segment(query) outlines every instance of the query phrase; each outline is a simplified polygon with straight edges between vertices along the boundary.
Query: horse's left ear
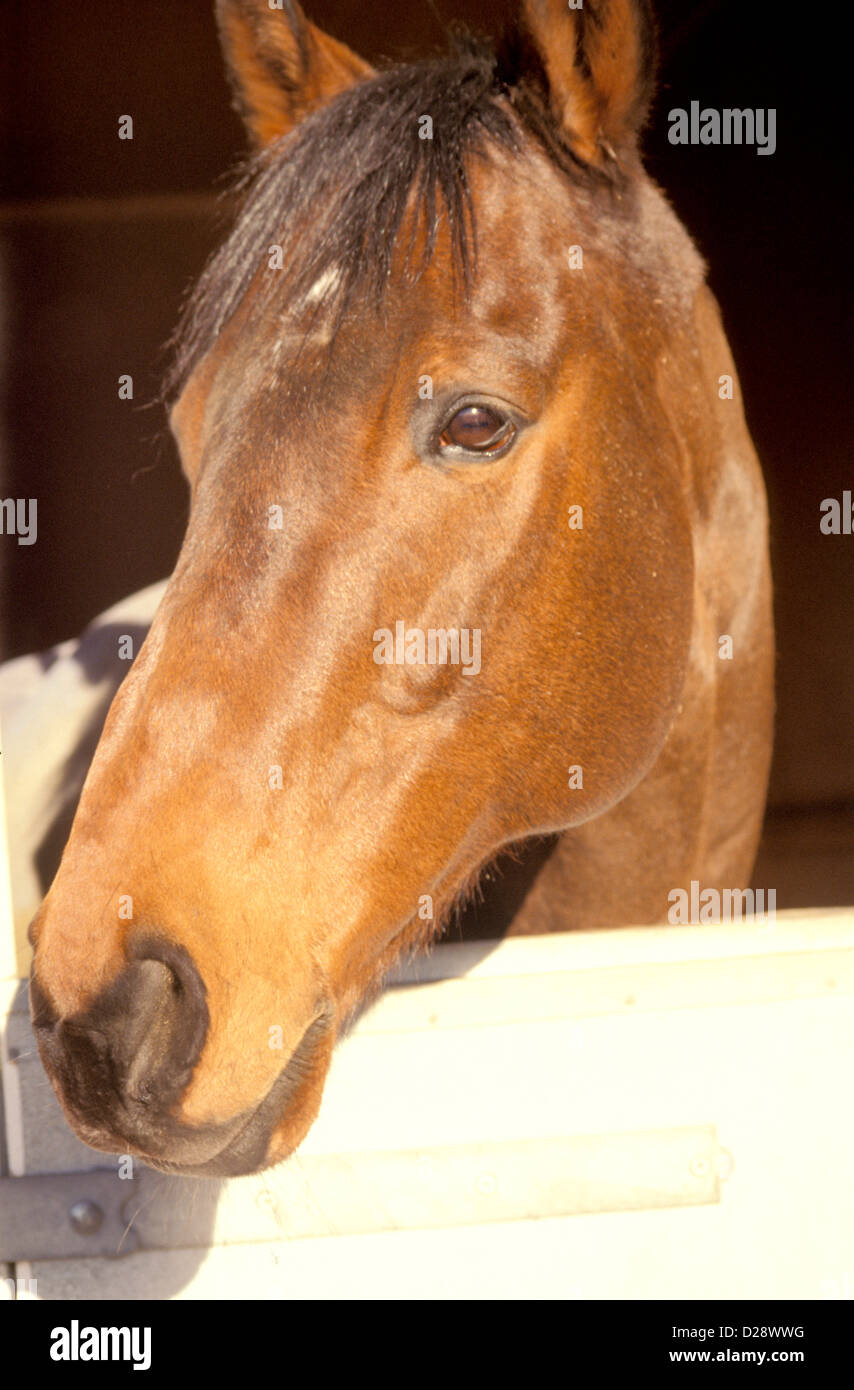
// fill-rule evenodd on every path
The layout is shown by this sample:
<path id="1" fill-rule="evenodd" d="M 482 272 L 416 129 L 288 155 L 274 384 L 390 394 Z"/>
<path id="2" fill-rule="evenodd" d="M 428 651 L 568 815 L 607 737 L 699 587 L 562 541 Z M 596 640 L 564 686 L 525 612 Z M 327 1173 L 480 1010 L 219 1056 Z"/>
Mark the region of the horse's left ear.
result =
<path id="1" fill-rule="evenodd" d="M 360 80 L 373 75 L 373 69 L 346 46 L 325 34 L 307 20 L 296 0 L 281 0 L 275 8 L 266 0 L 217 0 L 216 11 L 221 41 L 237 104 L 255 146 L 264 146 L 289 131 L 307 115 Z"/>
<path id="2" fill-rule="evenodd" d="M 654 84 L 656 44 L 651 8 L 647 0 L 583 0 L 578 8 L 570 8 L 566 0 L 523 0 L 523 24 L 533 41 L 548 78 L 550 103 L 563 134 L 578 156 L 589 164 L 602 165 L 606 160 L 634 148 L 649 107 Z"/>

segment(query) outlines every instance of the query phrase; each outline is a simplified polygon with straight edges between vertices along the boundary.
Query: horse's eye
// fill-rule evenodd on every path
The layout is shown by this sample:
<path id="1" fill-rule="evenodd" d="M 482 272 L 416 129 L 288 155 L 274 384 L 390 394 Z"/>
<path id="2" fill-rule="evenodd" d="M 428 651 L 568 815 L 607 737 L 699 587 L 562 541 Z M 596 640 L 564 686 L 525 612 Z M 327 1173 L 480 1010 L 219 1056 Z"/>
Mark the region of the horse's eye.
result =
<path id="1" fill-rule="evenodd" d="M 516 427 L 508 417 L 492 407 L 481 405 L 468 405 L 457 411 L 445 427 L 439 439 L 440 451 L 454 452 L 462 450 L 468 453 L 489 457 L 505 450 L 516 435 Z"/>

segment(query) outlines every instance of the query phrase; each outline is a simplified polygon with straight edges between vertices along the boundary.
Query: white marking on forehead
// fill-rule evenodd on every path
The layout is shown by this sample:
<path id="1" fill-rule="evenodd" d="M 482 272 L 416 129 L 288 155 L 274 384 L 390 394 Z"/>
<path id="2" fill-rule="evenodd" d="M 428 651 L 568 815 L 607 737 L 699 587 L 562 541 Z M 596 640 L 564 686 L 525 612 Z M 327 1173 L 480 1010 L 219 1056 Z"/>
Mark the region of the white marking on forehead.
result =
<path id="1" fill-rule="evenodd" d="M 307 339 L 315 347 L 322 346 L 331 340 L 331 327 L 324 315 L 311 321 L 309 326 L 300 332 L 297 340 L 293 331 L 286 332 L 278 336 L 269 349 L 273 367 L 278 367 L 285 345 L 292 351 L 296 340 L 302 342 Z M 341 281 L 342 275 L 341 267 L 332 266 L 321 275 L 292 307 L 297 314 L 307 308 L 320 307 L 325 299 Z"/>
<path id="2" fill-rule="evenodd" d="M 333 290 L 340 281 L 342 272 L 340 268 L 334 266 L 326 270 L 309 289 L 306 293 L 304 299 L 304 304 L 316 304 L 322 302 L 329 292 Z"/>

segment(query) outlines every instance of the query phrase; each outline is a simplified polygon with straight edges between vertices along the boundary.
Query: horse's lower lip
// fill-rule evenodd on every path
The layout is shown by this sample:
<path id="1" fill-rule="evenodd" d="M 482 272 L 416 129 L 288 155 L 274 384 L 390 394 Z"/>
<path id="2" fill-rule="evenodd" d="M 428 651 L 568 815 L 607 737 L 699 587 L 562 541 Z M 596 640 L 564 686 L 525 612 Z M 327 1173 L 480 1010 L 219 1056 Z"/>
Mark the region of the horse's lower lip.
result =
<path id="1" fill-rule="evenodd" d="M 155 1170 L 177 1176 L 206 1177 L 231 1177 L 244 1175 L 257 1170 L 259 1163 L 247 1168 L 246 1149 L 253 1153 L 262 1148 L 265 1156 L 269 1145 L 270 1132 L 259 1108 L 248 1120 L 243 1128 L 217 1153 L 210 1158 L 197 1163 L 184 1163 L 148 1157 L 143 1159 L 146 1165 Z"/>

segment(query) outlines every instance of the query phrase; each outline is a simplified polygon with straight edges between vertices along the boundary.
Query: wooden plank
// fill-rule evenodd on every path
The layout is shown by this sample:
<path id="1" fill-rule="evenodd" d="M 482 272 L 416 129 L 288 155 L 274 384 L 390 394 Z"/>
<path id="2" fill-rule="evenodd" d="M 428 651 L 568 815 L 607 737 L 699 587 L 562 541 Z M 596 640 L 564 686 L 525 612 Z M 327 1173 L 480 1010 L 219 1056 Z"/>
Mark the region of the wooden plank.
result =
<path id="1" fill-rule="evenodd" d="M 381 995 L 357 1023 L 359 1034 L 407 1031 L 413 1028 L 471 1027 L 494 1023 L 572 1018 L 730 1004 L 740 1004 L 854 993 L 854 948 L 821 950 L 683 960 L 640 962 L 575 969 L 564 966 L 549 973 L 502 973 L 476 968 L 460 978 L 438 977 L 413 989 L 395 988 Z M 450 970 L 456 962 L 443 962 L 443 969 Z"/>
<path id="2" fill-rule="evenodd" d="M 804 952 L 854 949 L 854 909 L 847 907 L 777 913 L 775 920 L 766 923 L 712 924 L 698 926 L 623 927 L 617 929 L 510 938 L 498 944 L 491 942 L 456 943 L 443 941 L 428 955 L 415 958 L 390 977 L 391 982 L 420 983 L 456 977 L 479 978 L 553 973 L 556 969 L 578 971 L 671 963 L 700 963 L 705 961 Z"/>
<path id="3" fill-rule="evenodd" d="M 40 1261 L 34 1268 L 42 1297 L 647 1297 L 832 1297 L 852 1286 L 854 1124 L 844 1085 L 854 1063 L 850 911 L 791 919 L 758 946 L 745 930 L 727 956 L 722 928 L 632 932 L 624 963 L 617 956 L 621 932 L 506 942 L 493 949 L 442 947 L 441 979 L 398 987 L 356 1026 L 335 1052 L 320 1116 L 292 1163 L 265 1175 L 221 1184 L 143 1174 L 148 1206 L 134 1221 L 138 1236 L 152 1244 L 170 1238 L 169 1217 L 181 1203 L 184 1214 L 171 1232 L 186 1248 L 133 1254 L 119 1261 Z M 541 1157 L 597 1136 L 693 1130 L 716 1134 L 724 1151 L 697 1175 L 716 1185 L 719 1199 L 706 1206 L 568 1216 L 548 1209 L 561 1189 L 537 1181 Z M 26 1100 L 26 1166 L 31 1173 L 61 1158 L 55 1125 L 66 1128 L 31 1047 L 17 1062 Z M 434 1229 L 348 1234 L 343 1172 L 355 1172 L 366 1157 L 387 1164 L 385 1186 L 373 1195 L 377 1223 L 408 1218 L 421 1202 L 443 1226 Z M 472 1179 L 500 1175 L 489 1155 L 518 1158 L 513 1180 L 523 1188 L 528 1165 L 538 1218 L 502 1219 L 492 1190 L 470 1194 Z M 450 1147 L 464 1161 L 432 1190 L 417 1159 Z M 637 1186 L 637 1160 L 625 1150 L 614 1171 L 624 1193 Z M 19 993 L 10 1022 L 19 1046 L 27 1051 L 26 1002 Z M 324 1207 L 331 1164 L 341 1207 Z M 636 988 L 637 1007 L 620 997 L 622 987 Z M 200 1245 L 228 1241 L 205 1256 Z"/>
<path id="4" fill-rule="evenodd" d="M 164 1184 L 159 1176 L 144 1173 L 132 1201 L 126 1204 L 129 1232 L 143 1248 L 253 1242 L 408 1229 L 440 1228 L 583 1213 L 709 1204 L 718 1200 L 720 1152 L 713 1128 L 700 1126 L 663 1131 L 571 1136 L 424 1147 L 420 1149 L 299 1156 L 262 1176 L 224 1184 L 214 1209 L 192 1210 L 183 1183 Z"/>
<path id="5" fill-rule="evenodd" d="M 48 1299 L 293 1300 L 437 1300 L 736 1299 L 850 1299 L 854 1280 L 834 1271 L 841 1269 L 833 1246 L 803 1239 L 799 1223 L 773 1222 L 773 1211 L 766 1202 L 747 1227 L 721 1206 L 549 1219 L 454 1228 L 215 1247 L 211 1249 L 140 1252 L 120 1261 L 92 1260 L 37 1262 L 32 1268 L 40 1297 Z"/>

